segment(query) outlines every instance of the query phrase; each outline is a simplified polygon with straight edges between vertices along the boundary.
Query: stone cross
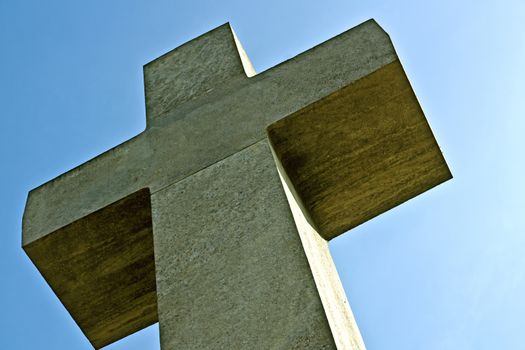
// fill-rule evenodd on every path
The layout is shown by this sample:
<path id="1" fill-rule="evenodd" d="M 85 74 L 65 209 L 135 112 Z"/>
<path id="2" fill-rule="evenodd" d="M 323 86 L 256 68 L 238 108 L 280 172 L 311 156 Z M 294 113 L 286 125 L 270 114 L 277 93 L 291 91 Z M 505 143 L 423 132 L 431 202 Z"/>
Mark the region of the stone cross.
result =
<path id="1" fill-rule="evenodd" d="M 223 25 L 156 59 L 144 67 L 147 125 L 143 133 L 29 192 L 23 220 L 23 247 L 93 346 L 98 349 L 158 321 L 162 349 L 365 349 L 328 250 L 327 241 L 452 177 L 388 37 L 373 19 L 260 74 L 256 74 L 229 24 Z"/>

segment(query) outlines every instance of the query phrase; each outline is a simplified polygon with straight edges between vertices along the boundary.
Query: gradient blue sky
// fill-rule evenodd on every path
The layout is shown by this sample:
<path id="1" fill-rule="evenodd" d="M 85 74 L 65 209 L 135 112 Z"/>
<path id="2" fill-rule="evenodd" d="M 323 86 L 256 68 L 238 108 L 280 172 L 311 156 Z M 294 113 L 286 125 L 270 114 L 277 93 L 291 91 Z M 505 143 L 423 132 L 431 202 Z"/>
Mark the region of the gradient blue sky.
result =
<path id="1" fill-rule="evenodd" d="M 0 349 L 91 349 L 88 342 L 20 248 L 22 215 L 27 191 L 141 132 L 145 126 L 142 65 L 171 49 L 227 21 L 231 22 L 258 72 L 264 70 L 372 17 L 388 31 L 453 173 L 455 179 L 363 225 L 330 243 L 345 289 L 369 350 L 524 349 L 525 279 L 525 183 L 525 4 L 522 0 L 484 1 L 343 1 L 335 0 L 195 1 L 54 1 L 0 0 L 0 115 L 1 119 L 0 156 Z M 159 349 L 158 330 L 155 325 L 106 349 Z"/>

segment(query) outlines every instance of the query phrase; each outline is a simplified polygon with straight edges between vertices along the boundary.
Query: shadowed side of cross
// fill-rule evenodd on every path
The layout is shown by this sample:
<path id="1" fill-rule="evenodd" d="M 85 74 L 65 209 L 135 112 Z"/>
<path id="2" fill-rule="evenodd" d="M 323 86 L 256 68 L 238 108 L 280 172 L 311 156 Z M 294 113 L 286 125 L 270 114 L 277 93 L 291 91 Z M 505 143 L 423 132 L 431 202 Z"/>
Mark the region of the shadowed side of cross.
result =
<path id="1" fill-rule="evenodd" d="M 364 347 L 326 246 L 328 240 L 452 177 L 399 62 L 388 36 L 372 19 L 300 55 L 257 75 L 229 25 L 221 26 L 144 66 L 147 129 L 136 137 L 30 192 L 23 221 L 23 247 L 95 348 L 102 347 L 160 320 L 162 348 L 360 349 Z"/>

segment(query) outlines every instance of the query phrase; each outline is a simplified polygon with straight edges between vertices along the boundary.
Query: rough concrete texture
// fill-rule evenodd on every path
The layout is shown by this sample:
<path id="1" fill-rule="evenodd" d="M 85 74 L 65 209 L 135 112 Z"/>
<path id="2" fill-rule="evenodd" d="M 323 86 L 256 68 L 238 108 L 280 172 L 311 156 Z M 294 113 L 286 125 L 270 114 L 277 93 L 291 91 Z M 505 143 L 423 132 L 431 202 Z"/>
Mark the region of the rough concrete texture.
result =
<path id="1" fill-rule="evenodd" d="M 93 274 L 84 273 L 92 266 L 131 266 L 136 263 L 136 255 L 113 250 L 114 244 L 120 243 L 124 252 L 135 249 L 124 230 L 116 229 L 114 223 L 98 216 L 116 203 L 145 188 L 151 190 L 155 262 L 148 247 L 143 252 L 157 268 L 158 307 L 163 349 L 181 348 L 312 349 L 364 349 L 324 240 L 316 230 L 319 217 L 306 198 L 292 175 L 283 183 L 295 185 L 287 189 L 299 232 L 299 237 L 267 145 L 267 126 L 395 62 L 397 57 L 388 36 L 374 21 L 370 20 L 296 57 L 257 75 L 229 26 L 222 26 L 153 61 L 144 68 L 148 121 L 146 130 L 136 137 L 35 189 L 29 193 L 23 221 L 23 246 L 49 282 L 76 320 L 82 320 L 85 295 L 72 292 L 68 279 L 79 275 L 78 285 L 96 286 L 107 278 L 103 270 Z M 106 340 L 114 340 L 133 332 L 115 311 L 92 316 L 78 324 L 96 347 L 104 343 L 88 327 L 101 327 Z M 71 275 L 57 273 L 56 247 L 78 244 L 84 249 L 81 263 L 71 265 Z M 112 310 L 113 304 L 125 305 L 139 296 L 127 293 L 127 283 L 114 285 L 109 298 L 97 296 L 101 309 Z M 149 324 L 151 312 L 135 316 L 136 324 Z M 284 178 L 294 171 L 281 154 Z M 352 139 L 350 124 L 342 122 L 343 134 Z M 141 278 L 132 271 L 121 270 L 133 282 Z M 75 257 L 64 254 L 57 260 L 63 264 Z M 313 118 L 322 131 L 326 120 Z M 89 228 L 71 231 L 68 225 Z M 327 229 L 323 237 L 330 239 L 332 230 Z M 338 206 L 336 223 L 342 222 Z M 383 103 L 371 97 L 367 103 Z M 151 268 L 142 278 L 151 278 Z"/>
<path id="2" fill-rule="evenodd" d="M 358 225 L 451 178 L 451 174 L 422 111 L 399 62 L 395 61 L 346 87 L 268 126 L 268 134 L 274 149 L 300 200 L 313 221 L 314 226 L 325 239 L 331 239 Z"/>
<path id="3" fill-rule="evenodd" d="M 224 160 L 153 195 L 152 202 L 161 342 L 163 349 L 334 349 L 334 342 L 308 262 L 283 191 L 267 141 L 263 140 Z"/>
<path id="4" fill-rule="evenodd" d="M 202 36 L 193 40 L 158 58 L 144 66 L 144 77 L 147 121 L 149 125 L 155 119 L 167 113 L 183 103 L 209 93 L 215 89 L 219 89 L 228 84 L 234 84 L 242 80 L 248 79 L 247 75 L 254 71 L 241 46 L 238 50 L 235 36 L 228 23 Z M 246 72 L 240 55 L 245 57 L 248 72 Z"/>

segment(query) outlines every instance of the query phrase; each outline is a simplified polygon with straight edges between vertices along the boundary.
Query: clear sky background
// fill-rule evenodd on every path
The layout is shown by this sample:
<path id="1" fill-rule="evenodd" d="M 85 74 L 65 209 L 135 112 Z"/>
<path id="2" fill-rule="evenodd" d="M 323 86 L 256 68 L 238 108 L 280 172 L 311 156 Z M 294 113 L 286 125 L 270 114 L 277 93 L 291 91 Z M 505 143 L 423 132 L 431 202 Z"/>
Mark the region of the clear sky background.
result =
<path id="1" fill-rule="evenodd" d="M 0 322 L 0 349 L 91 349 L 88 342 L 21 249 L 21 220 L 27 191 L 141 132 L 145 126 L 142 66 L 167 51 L 229 20 L 259 72 L 373 17 L 388 31 L 455 178 L 332 241 L 331 250 L 368 350 L 525 349 L 525 276 L 525 154 L 525 4 L 524 0 L 477 1 L 342 1 L 338 0 L 190 1 L 56 1 L 0 0 L 0 8 Z M 155 325 L 106 349 L 159 349 L 158 330 Z"/>

